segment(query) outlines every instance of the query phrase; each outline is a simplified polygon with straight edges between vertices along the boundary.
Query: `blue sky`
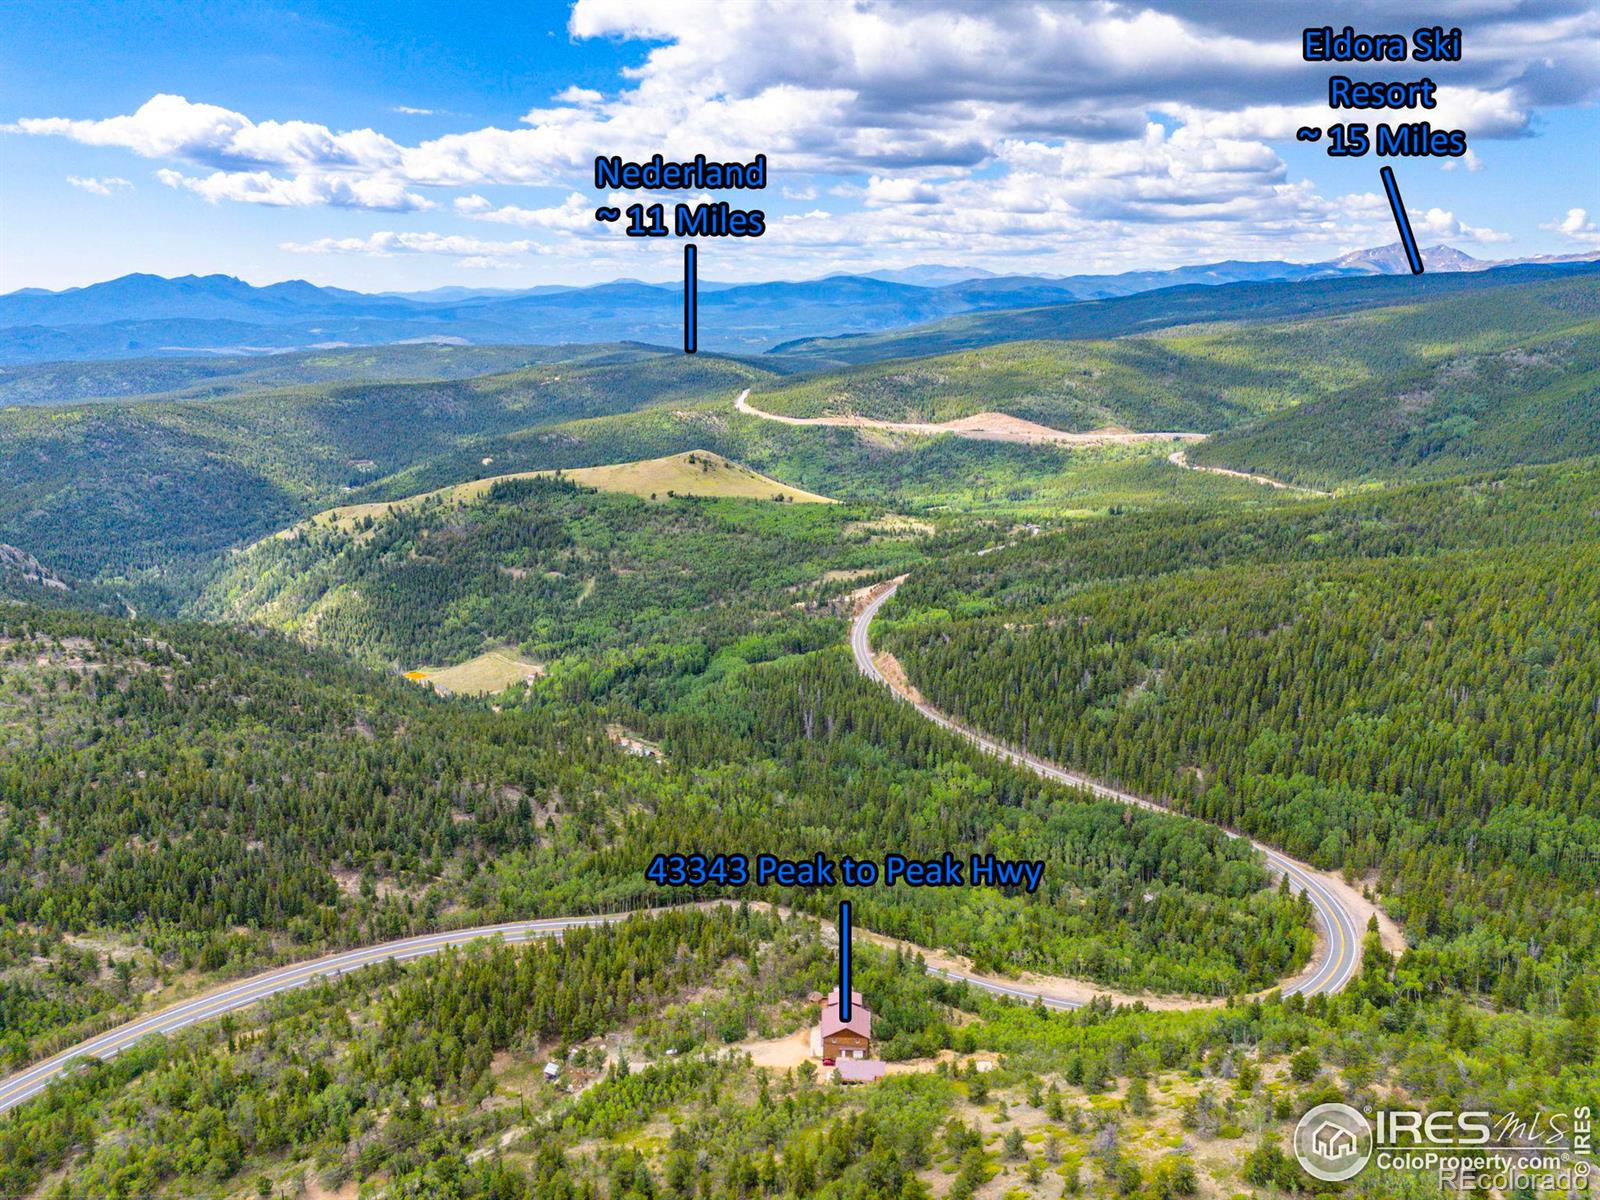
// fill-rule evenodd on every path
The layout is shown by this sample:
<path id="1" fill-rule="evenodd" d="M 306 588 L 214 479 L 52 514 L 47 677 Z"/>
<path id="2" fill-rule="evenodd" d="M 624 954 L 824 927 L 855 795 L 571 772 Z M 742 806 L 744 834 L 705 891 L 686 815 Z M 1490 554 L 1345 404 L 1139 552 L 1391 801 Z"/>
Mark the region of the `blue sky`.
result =
<path id="1" fill-rule="evenodd" d="M 702 246 L 705 277 L 755 280 L 938 261 L 1008 272 L 1114 271 L 1230 258 L 1312 260 L 1394 239 L 1374 160 L 1338 161 L 1292 139 L 1299 123 L 1331 123 L 1322 101 L 1328 66 L 1300 62 L 1298 6 L 1225 0 L 1074 4 L 721 0 L 665 5 L 583 0 L 515 5 L 330 4 L 217 6 L 11 3 L 0 48 L 0 288 L 73 286 L 133 271 L 234 274 L 258 283 L 296 277 L 367 290 L 585 282 L 621 276 L 667 278 L 676 268 L 671 246 L 631 239 L 593 221 L 592 155 L 770 155 L 772 186 L 747 202 L 771 214 L 768 237 Z M 1600 10 L 1578 0 L 1472 0 L 1459 6 L 1333 3 L 1318 7 L 1323 21 L 1398 33 L 1441 18 L 1465 28 L 1466 61 L 1434 69 L 1442 107 L 1428 119 L 1465 129 L 1474 150 L 1467 163 L 1404 160 L 1396 169 L 1421 237 L 1488 258 L 1600 250 Z M 1414 77 L 1409 66 L 1351 72 L 1361 78 Z"/>

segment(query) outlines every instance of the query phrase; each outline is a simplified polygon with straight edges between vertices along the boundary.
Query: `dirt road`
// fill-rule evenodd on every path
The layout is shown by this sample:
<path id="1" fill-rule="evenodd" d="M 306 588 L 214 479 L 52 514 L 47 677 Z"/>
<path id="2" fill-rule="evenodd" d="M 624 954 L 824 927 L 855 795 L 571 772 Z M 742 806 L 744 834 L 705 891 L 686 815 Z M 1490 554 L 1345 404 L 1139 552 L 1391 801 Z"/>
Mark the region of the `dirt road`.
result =
<path id="1" fill-rule="evenodd" d="M 997 412 L 987 412 L 940 423 L 918 422 L 894 422 L 856 416 L 838 416 L 803 418 L 771 413 L 754 407 L 748 401 L 750 389 L 746 389 L 736 398 L 735 407 L 740 413 L 788 425 L 841 427 L 923 435 L 949 434 L 969 439 L 1072 446 L 1126 445 L 1158 441 L 1199 441 L 1204 434 L 1185 432 L 1136 432 L 1118 428 L 1109 428 L 1083 433 L 1066 432 Z"/>
<path id="2" fill-rule="evenodd" d="M 1175 466 L 1188 470 L 1237 478 L 1256 483 L 1276 489 L 1299 492 L 1319 496 L 1332 496 L 1331 492 L 1321 491 L 1287 483 L 1264 475 L 1252 474 L 1224 467 L 1189 463 L 1186 451 L 1178 450 L 1169 455 L 1168 461 Z"/>

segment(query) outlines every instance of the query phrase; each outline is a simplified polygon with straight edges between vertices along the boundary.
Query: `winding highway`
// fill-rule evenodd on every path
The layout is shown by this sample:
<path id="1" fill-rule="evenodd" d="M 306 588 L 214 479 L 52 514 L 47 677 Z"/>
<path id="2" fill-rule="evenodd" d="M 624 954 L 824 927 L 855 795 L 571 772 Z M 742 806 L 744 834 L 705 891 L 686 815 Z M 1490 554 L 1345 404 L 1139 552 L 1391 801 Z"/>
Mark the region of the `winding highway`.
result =
<path id="1" fill-rule="evenodd" d="M 1283 988 L 1285 994 L 1333 993 L 1342 990 L 1359 970 L 1361 941 L 1372 907 L 1355 888 L 1252 839 L 1249 844 L 1263 854 L 1272 873 L 1289 877 L 1291 887 L 1305 894 L 1312 904 L 1320 936 L 1315 956 L 1305 972 Z M 1011 747 L 971 729 L 915 695 L 882 671 L 870 647 L 870 624 L 883 605 L 895 594 L 901 579 L 883 586 L 860 610 L 851 629 L 851 648 L 857 668 L 868 678 L 884 686 L 932 722 L 967 739 L 984 752 L 1026 768 L 1047 779 L 1082 788 L 1109 800 L 1164 813 L 1168 809 L 1146 798 L 1113 787 Z M 1032 1000 L 1035 993 L 1017 988 L 1013 994 Z M 1077 1007 L 1071 1002 L 1060 1002 L 1057 1007 Z M 1243 836 L 1224 828 L 1229 837 Z"/>
<path id="2" fill-rule="evenodd" d="M 610 923 L 627 917 L 628 913 L 523 921 L 418 936 L 343 952 L 265 972 L 211 992 L 169 1006 L 98 1035 L 0 1080 L 0 1114 L 38 1095 L 74 1062 L 87 1058 L 107 1059 L 150 1035 L 171 1033 L 251 1006 L 272 996 L 385 961 L 403 962 L 492 937 L 512 944 L 559 935 L 569 928 Z"/>
<path id="3" fill-rule="evenodd" d="M 613 923 L 634 914 L 622 913 L 560 917 L 497 924 L 416 936 L 337 953 L 267 971 L 151 1013 L 97 1035 L 0 1080 L 0 1114 L 35 1097 L 77 1062 L 110 1058 L 148 1036 L 168 1034 L 251 1007 L 273 996 L 387 961 L 404 962 L 487 939 L 518 943 L 559 936 L 567 929 Z M 1361 936 L 1372 906 L 1350 885 L 1252 840 L 1273 872 L 1283 874 L 1312 902 L 1320 935 L 1315 958 L 1302 974 L 1282 988 L 1285 994 L 1335 992 L 1346 986 L 1359 968 Z M 857 667 L 870 679 L 885 686 L 929 720 L 964 737 L 985 752 L 1027 768 L 1041 776 L 1131 805 L 1163 812 L 1162 806 L 1017 750 L 967 728 L 884 675 L 872 653 L 869 635 L 871 620 L 899 586 L 899 579 L 883 587 L 858 613 L 851 631 L 851 645 Z M 929 965 L 930 973 L 1001 995 L 1060 1010 L 1079 1008 L 1086 1001 L 1054 993 L 1047 979 L 1021 984 L 945 966 Z"/>

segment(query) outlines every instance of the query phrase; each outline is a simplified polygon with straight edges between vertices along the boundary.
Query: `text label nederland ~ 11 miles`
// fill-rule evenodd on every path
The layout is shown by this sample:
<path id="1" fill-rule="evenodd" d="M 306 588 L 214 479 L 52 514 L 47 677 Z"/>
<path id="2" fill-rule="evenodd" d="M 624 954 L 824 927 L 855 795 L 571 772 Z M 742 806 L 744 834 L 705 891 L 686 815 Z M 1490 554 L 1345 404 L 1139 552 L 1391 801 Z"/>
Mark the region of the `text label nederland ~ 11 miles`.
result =
<path id="1" fill-rule="evenodd" d="M 767 158 L 759 153 L 748 163 L 713 161 L 701 153 L 686 161 L 668 161 L 659 153 L 644 162 L 627 161 L 616 155 L 595 157 L 595 189 L 605 191 L 680 191 L 703 192 L 728 189 L 759 190 L 767 186 Z M 671 229 L 667 224 L 664 204 L 634 202 L 625 209 L 607 204 L 596 209 L 595 220 L 612 224 L 627 216 L 626 235 L 637 238 L 680 237 L 757 238 L 767 230 L 764 210 L 735 208 L 726 201 L 706 201 L 693 204 L 680 202 L 675 205 Z M 684 246 L 684 353 L 696 353 L 698 348 L 698 246 L 691 241 Z"/>

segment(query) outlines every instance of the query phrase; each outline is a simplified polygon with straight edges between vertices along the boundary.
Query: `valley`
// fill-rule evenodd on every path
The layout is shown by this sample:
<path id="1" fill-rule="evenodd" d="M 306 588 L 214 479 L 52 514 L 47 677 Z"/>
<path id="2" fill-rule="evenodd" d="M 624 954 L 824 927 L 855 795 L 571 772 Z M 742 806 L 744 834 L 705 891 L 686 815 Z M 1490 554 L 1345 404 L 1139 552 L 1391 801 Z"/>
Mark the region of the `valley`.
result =
<path id="1" fill-rule="evenodd" d="M 379 963 L 399 963 L 484 941 L 513 945 L 532 939 L 561 937 L 567 930 L 627 920 L 631 914 L 625 911 L 599 916 L 557 917 L 531 922 L 515 922 L 397 940 L 268 972 L 166 1009 L 82 1043 L 0 1081 L 0 1114 L 36 1096 L 77 1060 L 91 1057 L 102 1061 L 153 1035 L 168 1034 L 260 1004 L 273 996 Z M 1384 947 L 1394 954 L 1405 948 L 1397 928 L 1384 914 L 1345 882 L 1252 842 L 1273 874 L 1287 879 L 1308 901 L 1319 927 L 1319 947 L 1313 958 L 1280 993 L 1286 995 L 1337 993 L 1350 983 L 1360 965 L 1358 930 L 1373 920 L 1382 931 Z M 862 606 L 851 626 L 851 646 L 857 668 L 872 681 L 890 688 L 929 720 L 966 738 L 982 751 L 1056 781 L 1114 801 L 1160 812 L 1161 807 L 1146 799 L 1109 788 L 1028 754 L 1015 752 L 959 724 L 927 705 L 904 683 L 897 665 L 886 675 L 870 647 L 870 625 L 879 608 L 893 596 L 899 581 L 891 581 Z M 888 942 L 898 952 L 941 961 L 929 974 L 1007 998 L 1036 1002 L 1048 1009 L 1071 1010 L 1099 1000 L 1182 1008 L 1158 997 L 1124 995 L 1086 986 L 1080 981 L 1030 975 L 1021 985 L 956 967 L 925 948 L 863 932 L 868 941 Z M 425 679 L 443 693 L 504 691 L 486 683 L 476 689 L 446 672 L 415 672 L 406 677 Z M 528 682 L 527 664 L 512 664 L 515 682 Z"/>
<path id="2" fill-rule="evenodd" d="M 209 380 L 163 359 L 125 368 L 131 396 L 81 394 L 108 366 L 27 375 L 64 398 L 0 411 L 0 798 L 0 904 L 12 924 L 0 938 L 0 1169 L 10 1192 L 205 1194 L 303 1186 L 397 1196 L 545 1187 L 608 1199 L 688 1173 L 732 1194 L 800 1195 L 892 1170 L 911 1194 L 1046 1195 L 1138 1174 L 1137 1197 L 1192 1176 L 1199 1196 L 1273 1187 L 1297 1112 L 1329 1094 L 1576 1106 L 1594 1088 L 1595 854 L 1591 628 L 1599 435 L 1588 429 L 1594 278 L 1485 272 L 1387 308 L 1316 290 L 1197 325 L 1195 302 L 1130 297 L 1151 328 L 1040 340 L 1033 309 L 1006 318 L 1018 337 L 947 352 L 937 323 L 909 357 L 799 366 L 788 355 L 687 358 L 641 347 L 408 349 L 368 377 L 352 355 L 219 365 Z M 955 848 L 1045 864 L 1039 889 L 662 887 L 643 874 L 655 853 L 716 849 L 871 856 L 886 848 L 929 859 Z M 841 894 L 856 908 L 858 974 L 889 1072 L 879 1083 L 840 1086 L 798 1046 L 837 967 Z M 1410 431 L 1441 427 L 1437 453 L 1396 450 Z M 1387 1198 L 1407 1183 L 1390 1171 L 1355 1194 Z M 877 1121 L 904 1132 L 916 1153 L 884 1150 Z"/>
<path id="3" fill-rule="evenodd" d="M 1600 8 L 1595 0 L 1518 0 L 1448 6 L 939 0 L 547 0 L 506 6 L 14 4 L 0 43 L 0 1200 L 1584 1200 L 1600 1172 L 1600 242 Z"/>

